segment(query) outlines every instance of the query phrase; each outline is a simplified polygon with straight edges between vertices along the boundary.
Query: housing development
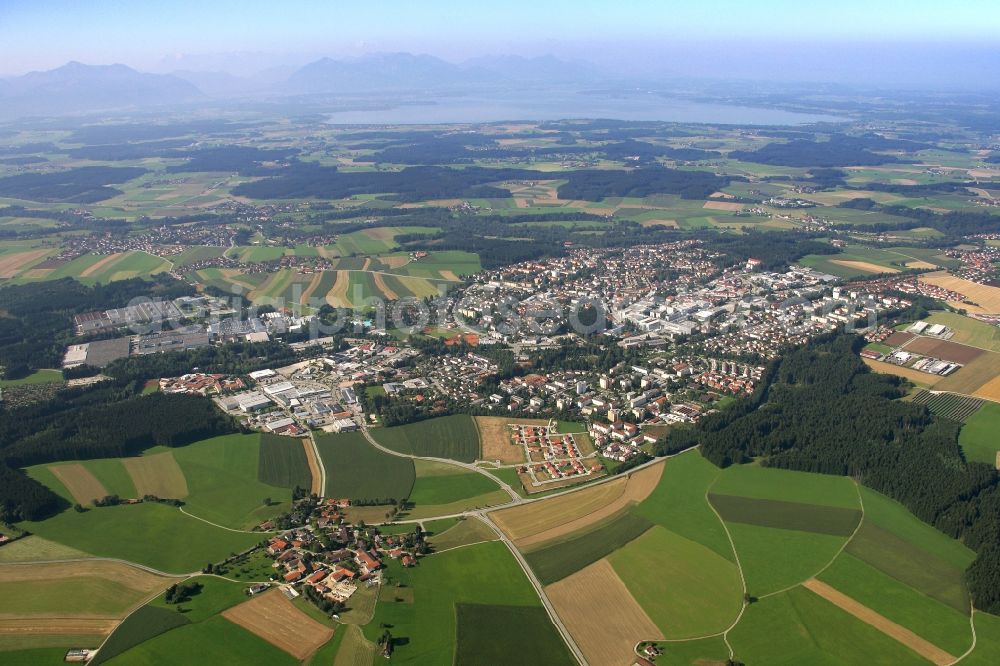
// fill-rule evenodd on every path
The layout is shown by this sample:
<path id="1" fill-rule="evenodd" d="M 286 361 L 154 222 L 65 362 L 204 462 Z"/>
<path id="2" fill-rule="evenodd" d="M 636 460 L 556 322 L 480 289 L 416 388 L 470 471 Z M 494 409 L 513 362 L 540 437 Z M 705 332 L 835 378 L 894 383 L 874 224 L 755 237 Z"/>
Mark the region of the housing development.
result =
<path id="1" fill-rule="evenodd" d="M 762 666 L 800 664 L 975 666 L 1000 663 L 1000 107 L 993 70 L 1000 13 L 987 3 L 817 6 L 711 0 L 706 3 L 321 3 L 293 0 L 267 12 L 251 3 L 151 5 L 100 1 L 0 8 L 0 658 L 0 664 L 356 666 Z"/>

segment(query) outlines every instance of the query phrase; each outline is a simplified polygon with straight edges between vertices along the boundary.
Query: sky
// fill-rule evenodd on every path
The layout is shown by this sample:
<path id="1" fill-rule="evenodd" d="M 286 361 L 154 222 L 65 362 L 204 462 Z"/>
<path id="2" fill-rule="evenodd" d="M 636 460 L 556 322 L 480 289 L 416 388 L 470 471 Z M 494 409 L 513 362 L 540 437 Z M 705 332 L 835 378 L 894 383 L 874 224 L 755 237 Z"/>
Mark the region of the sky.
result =
<path id="1" fill-rule="evenodd" d="M 90 64 L 124 63 L 142 70 L 161 71 L 200 62 L 204 69 L 224 60 L 194 57 L 210 54 L 253 53 L 246 65 L 301 64 L 318 56 L 345 57 L 371 52 L 404 51 L 427 53 L 453 61 L 489 54 L 552 55 L 593 61 L 618 68 L 655 66 L 687 73 L 702 60 L 713 59 L 718 69 L 746 54 L 792 56 L 800 45 L 810 51 L 826 49 L 826 59 L 838 58 L 838 45 L 890 47 L 895 44 L 919 56 L 943 50 L 958 54 L 966 47 L 989 53 L 1000 46 L 1000 0 L 839 0 L 832 2 L 793 0 L 507 0 L 492 2 L 441 0 L 346 0 L 261 2 L 257 0 L 172 0 L 165 2 L 106 0 L 0 0 L 0 76 L 57 67 L 72 59 Z"/>

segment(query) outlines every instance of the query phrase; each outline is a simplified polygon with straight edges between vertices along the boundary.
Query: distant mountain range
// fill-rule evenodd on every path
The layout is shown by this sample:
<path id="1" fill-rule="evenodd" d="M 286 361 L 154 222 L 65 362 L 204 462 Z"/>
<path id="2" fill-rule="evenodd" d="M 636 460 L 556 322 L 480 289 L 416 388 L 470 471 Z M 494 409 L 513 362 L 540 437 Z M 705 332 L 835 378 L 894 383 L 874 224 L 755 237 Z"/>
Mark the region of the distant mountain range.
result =
<path id="1" fill-rule="evenodd" d="M 193 84 L 171 75 L 141 73 L 124 65 L 94 66 L 71 62 L 56 69 L 40 72 L 32 72 L 25 75 L 0 81 L 0 109 L 6 117 L 33 115 L 60 115 L 77 112 L 146 107 L 189 102 L 201 100 L 206 96 Z"/>
<path id="2" fill-rule="evenodd" d="M 72 62 L 56 69 L 0 80 L 0 115 L 7 118 L 34 115 L 60 115 L 110 110 L 137 109 L 204 101 L 210 98 L 261 97 L 272 95 L 349 94 L 525 83 L 584 83 L 599 78 L 599 72 L 589 65 L 569 62 L 550 56 L 530 58 L 509 55 L 481 57 L 456 65 L 432 56 L 407 53 L 378 53 L 350 59 L 322 58 L 280 76 L 271 73 L 250 78 L 219 71 L 178 71 L 168 74 L 143 73 L 121 64 L 96 66 Z"/>

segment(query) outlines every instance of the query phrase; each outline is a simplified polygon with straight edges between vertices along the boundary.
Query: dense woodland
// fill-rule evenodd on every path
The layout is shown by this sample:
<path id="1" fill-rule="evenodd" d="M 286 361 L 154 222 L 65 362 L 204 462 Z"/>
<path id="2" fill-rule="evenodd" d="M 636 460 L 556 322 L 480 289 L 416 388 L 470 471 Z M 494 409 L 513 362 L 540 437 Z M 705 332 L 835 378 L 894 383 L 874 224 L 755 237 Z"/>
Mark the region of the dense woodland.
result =
<path id="1" fill-rule="evenodd" d="M 910 141 L 890 139 L 875 135 L 867 135 L 859 137 L 837 134 L 824 141 L 797 138 L 784 143 L 772 142 L 755 151 L 734 151 L 729 154 L 731 158 L 748 162 L 781 166 L 804 167 L 871 166 L 900 162 L 900 158 L 891 155 L 881 154 L 872 151 L 900 150 L 911 151 L 922 150 L 931 146 Z"/>
<path id="2" fill-rule="evenodd" d="M 957 442 L 958 424 L 934 417 L 924 406 L 898 400 L 906 393 L 904 379 L 872 373 L 856 354 L 864 340 L 844 335 L 790 352 L 772 365 L 754 395 L 703 419 L 696 427 L 671 431 L 672 447 L 677 450 L 699 443 L 704 456 L 719 466 L 746 463 L 759 458 L 764 465 L 810 472 L 851 476 L 860 482 L 901 502 L 918 517 L 976 550 L 979 556 L 967 572 L 967 582 L 977 608 L 996 613 L 1000 610 L 1000 475 L 989 465 L 967 462 Z"/>
<path id="3" fill-rule="evenodd" d="M 138 167 L 85 166 L 67 170 L 41 173 L 23 173 L 0 178 L 0 196 L 4 196 L 43 202 L 92 203 L 100 201 L 122 194 L 122 191 L 108 185 L 122 183 L 145 174 L 148 170 Z"/>

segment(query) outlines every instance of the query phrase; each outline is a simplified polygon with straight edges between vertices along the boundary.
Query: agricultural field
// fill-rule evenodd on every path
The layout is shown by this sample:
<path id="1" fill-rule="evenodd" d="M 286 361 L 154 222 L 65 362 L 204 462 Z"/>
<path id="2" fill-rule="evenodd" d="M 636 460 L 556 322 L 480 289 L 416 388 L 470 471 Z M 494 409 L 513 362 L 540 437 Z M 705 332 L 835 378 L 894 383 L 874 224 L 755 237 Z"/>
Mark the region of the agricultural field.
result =
<path id="1" fill-rule="evenodd" d="M 936 393 L 920 390 L 911 398 L 912 403 L 925 405 L 934 415 L 960 423 L 965 423 L 978 412 L 985 403 L 984 401 L 973 397 L 947 393 Z"/>
<path id="2" fill-rule="evenodd" d="M 959 436 L 959 443 L 962 448 L 967 460 L 984 463 L 996 466 L 1000 449 L 1000 404 L 990 402 L 983 404 L 981 408 L 965 420 Z"/>
<path id="3" fill-rule="evenodd" d="M 383 453 L 370 445 L 360 432 L 341 434 L 323 434 L 316 437 L 317 447 L 327 473 L 327 487 L 324 494 L 333 497 L 344 497 L 352 499 L 381 500 L 408 498 L 413 489 L 415 478 L 414 462 L 410 459 Z"/>
<path id="4" fill-rule="evenodd" d="M 260 437 L 260 450 L 257 476 L 260 481 L 269 485 L 287 488 L 300 487 L 309 490 L 313 485 L 313 475 L 306 453 L 306 447 L 302 441 L 292 438 L 262 433 Z"/>
<path id="5" fill-rule="evenodd" d="M 432 535 L 428 538 L 428 542 L 436 552 L 442 552 L 451 549 L 487 541 L 492 541 L 498 539 L 497 534 L 480 519 L 472 517 L 466 517 L 452 526 L 439 532 L 432 531 Z M 425 530 L 429 524 L 424 523 Z"/>
<path id="6" fill-rule="evenodd" d="M 334 630 L 311 618 L 296 607 L 283 594 L 276 590 L 257 595 L 251 599 L 222 612 L 222 617 L 246 629 L 299 660 L 304 660 L 332 638 Z"/>
<path id="7" fill-rule="evenodd" d="M 969 395 L 973 395 L 995 401 L 1000 400 L 1000 353 L 994 352 L 982 352 L 979 356 L 959 370 L 944 378 L 935 384 L 935 389 Z"/>
<path id="8" fill-rule="evenodd" d="M 511 431 L 508 425 L 513 422 L 531 425 L 545 425 L 549 421 L 541 419 L 516 420 L 500 416 L 475 416 L 474 418 L 481 444 L 481 450 L 477 457 L 483 460 L 498 460 L 504 464 L 511 464 L 523 462 L 527 459 L 523 448 L 515 443 L 511 435 Z"/>
<path id="9" fill-rule="evenodd" d="M 499 666 L 515 666 L 536 664 L 542 666 L 564 664 L 568 666 L 575 663 L 562 639 L 552 629 L 551 623 L 544 608 L 488 604 L 456 603 L 457 624 L 455 664 L 489 664 Z M 525 650 L 512 650 L 510 640 L 514 635 Z"/>
<path id="10" fill-rule="evenodd" d="M 469 471 L 449 464 L 420 460 L 414 460 L 416 479 L 408 500 L 414 504 L 413 509 L 407 511 L 407 518 L 414 519 L 437 515 L 453 514 L 471 508 L 504 503 L 510 499 L 507 493 L 499 488 L 496 482 L 486 475 Z"/>
<path id="11" fill-rule="evenodd" d="M 820 271 L 848 279 L 858 278 L 881 273 L 896 273 L 912 268 L 934 268 L 927 260 L 933 257 L 921 252 L 922 248 L 908 248 L 904 247 L 887 249 L 874 248 L 860 245 L 847 245 L 840 253 L 829 255 L 809 255 L 800 260 L 800 264 Z"/>
<path id="12" fill-rule="evenodd" d="M 61 543 L 95 556 L 122 559 L 142 564 L 170 573 L 183 573 L 198 570 L 208 562 L 218 561 L 233 552 L 241 552 L 259 541 L 260 534 L 234 532 L 222 529 L 181 513 L 178 508 L 156 503 L 135 504 L 90 509 L 81 514 L 70 509 L 43 521 L 24 521 L 19 526 L 50 541 Z"/>
<path id="13" fill-rule="evenodd" d="M 480 453 L 479 433 L 472 417 L 465 415 L 451 415 L 417 422 L 405 425 L 373 430 L 373 435 L 380 444 L 395 451 L 409 455 L 450 459 L 468 463 L 476 460 Z"/>
<path id="14" fill-rule="evenodd" d="M 941 324 L 955 331 L 951 339 L 956 342 L 1000 353 L 1000 328 L 956 313 L 940 311 L 936 311 L 924 320 L 930 324 Z"/>
<path id="15" fill-rule="evenodd" d="M 413 590 L 413 602 L 380 602 L 376 607 L 374 619 L 364 627 L 365 636 L 372 642 L 382 633 L 381 624 L 391 625 L 394 638 L 399 639 L 392 658 L 393 662 L 421 664 L 453 664 L 457 655 L 470 655 L 471 663 L 491 663 L 476 656 L 483 650 L 484 655 L 495 650 L 493 640 L 480 645 L 466 641 L 478 637 L 481 632 L 470 632 L 468 625 L 460 630 L 461 616 L 457 608 L 465 604 L 506 607 L 518 607 L 528 609 L 519 617 L 539 619 L 531 631 L 539 646 L 539 660 L 534 660 L 530 651 L 521 651 L 518 658 L 532 664 L 573 664 L 567 653 L 561 657 L 555 647 L 562 642 L 547 617 L 529 609 L 541 609 L 541 603 L 527 579 L 506 547 L 499 541 L 465 547 L 424 558 L 416 569 L 404 569 L 394 561 L 388 564 L 389 585 L 400 583 Z M 521 622 L 512 616 L 516 613 L 486 611 L 502 622 L 502 637 L 509 638 Z"/>
<path id="16" fill-rule="evenodd" d="M 981 314 L 995 314 L 1000 313 L 1000 288 L 980 284 L 950 275 L 944 272 L 922 275 L 920 279 L 926 282 L 964 295 L 971 303 L 948 302 L 954 308 Z"/>

